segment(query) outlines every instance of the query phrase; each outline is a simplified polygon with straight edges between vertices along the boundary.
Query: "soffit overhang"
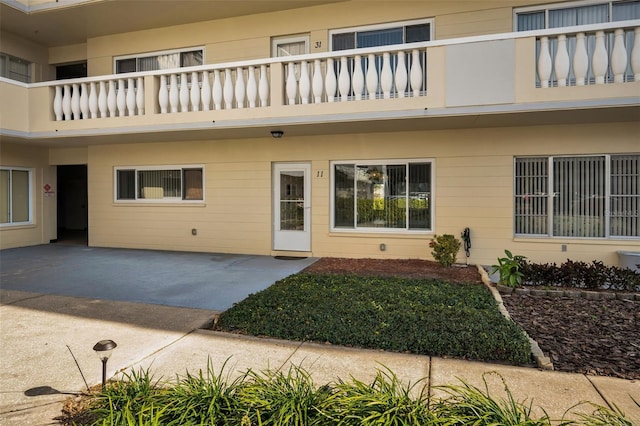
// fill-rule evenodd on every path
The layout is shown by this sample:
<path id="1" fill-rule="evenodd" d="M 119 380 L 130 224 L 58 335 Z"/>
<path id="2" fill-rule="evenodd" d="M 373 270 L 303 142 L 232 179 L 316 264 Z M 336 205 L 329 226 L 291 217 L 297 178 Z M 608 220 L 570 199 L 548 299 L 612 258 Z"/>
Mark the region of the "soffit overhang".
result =
<path id="1" fill-rule="evenodd" d="M 46 47 L 52 47 L 85 43 L 87 39 L 114 34 L 124 33 L 241 16 L 267 13 L 340 2 L 345 0 L 182 0 L 97 0 L 90 1 L 64 0 L 29 6 L 15 0 L 0 0 L 0 29 Z"/>

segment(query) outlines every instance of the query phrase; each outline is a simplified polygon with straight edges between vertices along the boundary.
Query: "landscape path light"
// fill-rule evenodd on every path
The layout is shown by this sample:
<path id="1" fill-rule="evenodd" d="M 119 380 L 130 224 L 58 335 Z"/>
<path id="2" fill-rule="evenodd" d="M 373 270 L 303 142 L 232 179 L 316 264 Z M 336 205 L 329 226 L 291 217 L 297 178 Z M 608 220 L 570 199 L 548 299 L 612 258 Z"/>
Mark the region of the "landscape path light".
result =
<path id="1" fill-rule="evenodd" d="M 93 349 L 96 353 L 102 363 L 102 387 L 104 388 L 106 381 L 106 370 L 107 362 L 113 350 L 117 345 L 114 341 L 110 340 L 101 340 L 93 346 Z"/>

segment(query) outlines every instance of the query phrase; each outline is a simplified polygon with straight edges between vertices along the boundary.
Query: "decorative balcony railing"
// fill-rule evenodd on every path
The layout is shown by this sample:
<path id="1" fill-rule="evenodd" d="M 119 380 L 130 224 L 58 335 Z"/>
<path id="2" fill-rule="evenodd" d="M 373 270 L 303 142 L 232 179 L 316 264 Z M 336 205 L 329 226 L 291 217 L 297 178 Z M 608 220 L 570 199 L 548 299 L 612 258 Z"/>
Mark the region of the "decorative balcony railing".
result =
<path id="1" fill-rule="evenodd" d="M 345 101 L 357 101 L 371 99 L 416 96 L 426 96 L 426 52 L 424 48 L 410 50 L 400 49 L 381 52 L 352 52 L 335 57 L 288 62 L 285 86 L 288 105 Z"/>
<path id="2" fill-rule="evenodd" d="M 538 83 L 541 88 L 555 87 L 640 81 L 640 27 L 620 28 L 579 32 L 537 37 L 537 67 Z"/>
<path id="3" fill-rule="evenodd" d="M 380 99 L 427 97 L 427 65 L 438 71 L 431 76 L 433 88 L 442 88 L 446 84 L 448 64 L 438 64 L 426 61 L 446 60 L 446 50 L 458 44 L 484 43 L 483 48 L 499 46 L 501 40 L 514 40 L 522 47 L 536 49 L 535 57 L 521 58 L 515 65 L 515 74 L 528 75 L 535 69 L 536 81 L 523 81 L 516 89 L 525 94 L 534 85 L 545 88 L 552 87 L 594 85 L 640 81 L 640 26 L 637 20 L 568 28 L 490 35 L 411 44 L 275 58 L 156 71 L 94 77 L 37 84 L 32 86 L 49 88 L 52 102 L 47 108 L 54 113 L 54 121 L 95 119 L 204 111 L 232 110 L 346 102 L 370 102 Z M 446 107 L 440 89 L 432 100 L 442 107 Z M 275 114 L 283 114 L 285 110 L 279 108 Z"/>
<path id="4" fill-rule="evenodd" d="M 232 66 L 204 66 L 146 73 L 158 79 L 158 90 L 153 111 L 157 110 L 161 114 L 182 112 L 237 109 L 264 107 L 271 105 L 271 67 L 275 64 L 282 64 L 283 70 L 280 85 L 283 98 L 280 103 L 286 105 L 397 98 L 426 95 L 427 78 L 426 73 L 426 51 L 425 47 L 408 49 L 388 47 L 381 48 L 320 54 L 237 63 Z M 53 109 L 56 121 L 145 115 L 145 88 L 142 73 L 124 75 L 85 79 L 89 81 L 56 82 L 54 86 Z"/>
<path id="5" fill-rule="evenodd" d="M 140 77 L 127 79 L 111 76 L 105 79 L 98 81 L 56 85 L 53 100 L 53 109 L 56 121 L 125 116 L 144 115 L 145 108 L 144 87 L 144 79 Z"/>

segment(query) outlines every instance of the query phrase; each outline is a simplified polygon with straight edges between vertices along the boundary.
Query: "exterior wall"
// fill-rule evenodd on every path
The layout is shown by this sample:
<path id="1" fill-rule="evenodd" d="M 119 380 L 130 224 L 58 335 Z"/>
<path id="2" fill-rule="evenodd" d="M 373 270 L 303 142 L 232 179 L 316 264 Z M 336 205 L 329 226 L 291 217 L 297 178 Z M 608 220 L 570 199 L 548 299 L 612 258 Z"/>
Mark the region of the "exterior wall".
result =
<path id="1" fill-rule="evenodd" d="M 3 78 L 0 82 L 0 99 L 6 100 L 10 99 L 12 102 L 0 102 L 0 110 L 1 124 L 1 128 L 19 132 L 27 132 L 29 129 L 29 91 L 24 84 Z"/>
<path id="2" fill-rule="evenodd" d="M 87 59 L 87 47 L 86 43 L 77 44 L 57 47 L 53 47 L 49 49 L 49 64 L 60 64 L 84 61 Z"/>
<path id="3" fill-rule="evenodd" d="M 205 63 L 209 64 L 271 57 L 271 37 L 299 34 L 310 34 L 310 53 L 319 53 L 329 50 L 329 30 L 425 18 L 434 18 L 435 39 L 440 40 L 458 37 L 511 32 L 513 27 L 513 8 L 542 2 L 538 1 L 513 0 L 504 2 L 484 1 L 408 1 L 376 2 L 375 7 L 364 7 L 362 2 L 352 1 L 265 14 L 244 16 L 107 36 L 91 38 L 87 42 L 88 76 L 95 76 L 114 73 L 113 60 L 115 56 L 199 46 L 205 46 Z"/>
<path id="4" fill-rule="evenodd" d="M 271 254 L 272 199 L 271 176 L 272 162 L 311 162 L 312 169 L 312 255 L 317 256 L 412 258 L 430 258 L 429 240 L 433 234 L 330 232 L 330 161 L 411 158 L 432 158 L 435 166 L 434 233 L 459 235 L 465 227 L 471 228 L 472 246 L 470 263 L 492 264 L 505 248 L 539 262 L 601 259 L 608 263 L 617 264 L 616 250 L 639 250 L 640 241 L 555 238 L 513 238 L 513 156 L 637 152 L 637 125 L 631 122 L 593 125 L 577 125 L 368 134 L 273 138 L 89 147 L 89 244 L 99 246 L 262 254 Z M 114 166 L 172 165 L 203 165 L 205 176 L 205 204 L 179 205 L 138 205 L 114 203 Z M 386 243 L 387 251 L 379 252 L 380 243 Z M 197 236 L 191 236 L 191 228 L 197 228 Z M 567 252 L 561 252 L 561 244 L 567 245 Z M 462 252 L 458 260 L 465 261 Z"/>
<path id="5" fill-rule="evenodd" d="M 0 226 L 0 249 L 48 243 L 51 240 L 56 238 L 56 196 L 44 197 L 43 185 L 48 182 L 52 187 L 55 195 L 56 189 L 56 177 L 55 168 L 48 165 L 47 149 L 31 147 L 20 145 L 0 143 L 0 156 L 3 166 L 25 167 L 33 169 L 32 195 L 33 209 L 33 224 L 16 226 Z"/>
<path id="6" fill-rule="evenodd" d="M 33 63 L 32 68 L 32 78 L 33 82 L 43 81 L 51 79 L 55 79 L 55 71 L 53 74 L 48 64 L 48 49 L 28 40 L 23 39 L 5 31 L 0 31 L 0 52 L 8 54 L 28 61 Z"/>

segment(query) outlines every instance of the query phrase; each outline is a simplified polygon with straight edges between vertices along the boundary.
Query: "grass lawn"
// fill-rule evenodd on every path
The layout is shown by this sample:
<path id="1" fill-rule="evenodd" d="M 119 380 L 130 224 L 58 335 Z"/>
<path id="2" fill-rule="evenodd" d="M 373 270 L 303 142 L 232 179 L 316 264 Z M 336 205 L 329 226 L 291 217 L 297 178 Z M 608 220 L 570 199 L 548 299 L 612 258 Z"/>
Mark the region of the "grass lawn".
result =
<path id="1" fill-rule="evenodd" d="M 520 326 L 502 316 L 493 297 L 484 286 L 476 284 L 453 284 L 439 280 L 364 277 L 349 275 L 302 273 L 283 279 L 262 292 L 251 295 L 222 314 L 218 323 L 218 329 L 226 331 L 300 341 L 328 342 L 332 344 L 438 356 L 450 356 L 476 360 L 526 364 L 530 362 L 530 345 Z"/>

